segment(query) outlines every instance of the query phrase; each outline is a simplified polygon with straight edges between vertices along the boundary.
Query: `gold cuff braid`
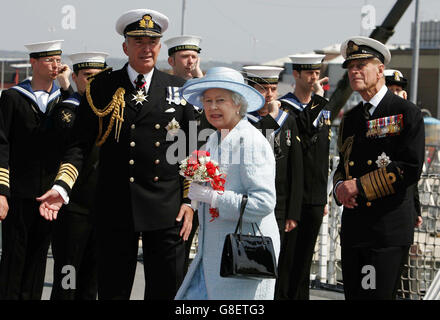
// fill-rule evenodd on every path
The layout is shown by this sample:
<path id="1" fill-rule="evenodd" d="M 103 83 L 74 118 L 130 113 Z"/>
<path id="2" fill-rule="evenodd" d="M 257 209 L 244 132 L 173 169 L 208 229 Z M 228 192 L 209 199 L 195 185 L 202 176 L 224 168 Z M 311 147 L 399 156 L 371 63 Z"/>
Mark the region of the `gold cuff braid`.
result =
<path id="1" fill-rule="evenodd" d="M 102 110 L 95 107 L 90 92 L 90 86 L 94 78 L 91 78 L 86 87 L 86 97 L 89 104 L 94 113 L 98 116 L 99 120 L 99 130 L 98 135 L 96 141 L 96 146 L 101 146 L 105 142 L 109 135 L 116 121 L 115 136 L 116 141 L 119 142 L 119 137 L 122 126 L 124 119 L 124 113 L 125 103 L 124 98 L 125 90 L 122 88 L 118 88 L 112 98 L 111 102 Z M 104 134 L 102 134 L 103 128 L 103 118 L 110 114 L 112 112 L 109 124 Z"/>
<path id="2" fill-rule="evenodd" d="M 73 186 L 78 176 L 78 170 L 72 164 L 68 163 L 62 163 L 55 179 L 55 181 L 60 180 L 64 182 L 72 189 Z"/>

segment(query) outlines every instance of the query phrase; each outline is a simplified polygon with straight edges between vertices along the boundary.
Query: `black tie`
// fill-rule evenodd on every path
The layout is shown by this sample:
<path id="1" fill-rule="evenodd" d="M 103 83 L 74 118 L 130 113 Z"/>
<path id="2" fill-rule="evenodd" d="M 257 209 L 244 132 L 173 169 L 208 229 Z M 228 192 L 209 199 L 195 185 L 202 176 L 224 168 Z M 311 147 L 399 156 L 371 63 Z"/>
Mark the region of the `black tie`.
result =
<path id="1" fill-rule="evenodd" d="M 145 90 L 146 82 L 143 74 L 138 74 L 138 75 L 135 81 L 134 82 L 136 85 L 136 89 L 139 90 L 143 89 L 145 93 Z"/>
<path id="2" fill-rule="evenodd" d="M 366 120 L 367 118 L 367 121 L 370 117 L 370 113 L 369 111 L 373 106 L 373 105 L 367 102 L 368 103 L 364 103 L 363 108 L 364 106 L 364 116 Z"/>

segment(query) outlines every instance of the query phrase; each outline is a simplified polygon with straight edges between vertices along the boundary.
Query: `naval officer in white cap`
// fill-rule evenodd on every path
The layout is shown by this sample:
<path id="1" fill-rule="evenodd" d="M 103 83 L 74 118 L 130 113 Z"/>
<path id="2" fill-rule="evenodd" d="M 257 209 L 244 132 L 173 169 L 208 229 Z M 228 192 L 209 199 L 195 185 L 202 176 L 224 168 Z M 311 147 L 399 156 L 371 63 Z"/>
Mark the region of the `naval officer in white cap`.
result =
<path id="1" fill-rule="evenodd" d="M 54 222 L 52 241 L 52 251 L 54 259 L 53 282 L 51 294 L 51 300 L 96 300 L 97 292 L 97 265 L 96 232 L 93 210 L 98 173 L 97 169 L 98 161 L 99 147 L 94 146 L 87 158 L 73 190 L 69 203 L 61 209 L 61 213 Z M 54 128 L 59 139 L 59 149 L 62 150 L 68 144 L 76 118 L 79 104 L 85 93 L 89 77 L 101 71 L 107 67 L 106 61 L 107 53 L 99 52 L 82 52 L 69 55 L 73 68 L 72 78 L 76 85 L 77 91 L 68 98 L 55 106 L 52 116 Z M 63 268 L 67 265 L 74 267 L 75 286 L 63 286 L 63 280 L 66 274 Z"/>
<path id="2" fill-rule="evenodd" d="M 199 54 L 201 50 L 200 44 L 201 42 L 201 37 L 190 35 L 184 35 L 182 36 L 173 37 L 163 42 L 168 46 L 168 63 L 173 69 L 173 74 L 183 78 L 186 80 L 193 78 L 199 78 L 204 76 L 200 68 L 200 59 Z"/>
<path id="3" fill-rule="evenodd" d="M 54 107 L 62 98 L 62 93 L 55 81 L 62 71 L 61 56 L 62 40 L 57 40 L 26 45 L 29 53 L 32 67 L 32 80 L 26 80 L 3 92 L 0 99 L 0 180 L 0 220 L 2 220 L 2 255 L 0 265 L 0 300 L 12 300 L 25 299 L 40 300 L 43 288 L 47 253 L 51 234 L 51 223 L 38 215 L 38 202 L 34 199 L 49 187 L 55 177 L 59 165 L 56 153 L 54 136 L 51 130 L 51 115 Z"/>
<path id="4" fill-rule="evenodd" d="M 391 54 L 385 45 L 374 39 L 359 36 L 347 39 L 341 46 L 341 54 L 345 59 L 343 67 L 347 69 L 351 88 L 362 96 L 362 101 L 344 116 L 340 126 L 338 145 L 341 160 L 334 176 L 334 197 L 338 204 L 344 206 L 341 225 L 341 247 L 342 269 L 345 296 L 346 300 L 388 300 L 395 299 L 403 267 L 408 258 L 409 248 L 413 241 L 415 223 L 413 186 L 419 180 L 424 160 L 424 125 L 422 115 L 419 108 L 410 102 L 394 94 L 386 87 L 384 74 L 385 66 L 391 61 Z"/>
<path id="5" fill-rule="evenodd" d="M 184 133 L 188 139 L 189 122 L 194 119 L 194 108 L 179 97 L 178 89 L 185 83 L 182 78 L 164 73 L 155 68 L 161 45 L 160 39 L 168 27 L 168 18 L 160 12 L 148 9 L 135 9 L 125 13 L 116 21 L 116 31 L 125 38 L 122 49 L 128 57 L 128 62 L 122 69 L 114 71 L 108 69 L 91 78 L 78 110 L 78 118 L 74 125 L 75 141 L 66 152 L 56 180 L 54 188 L 62 187 L 69 195 L 84 161 L 84 156 L 95 142 L 100 147 L 99 172 L 96 205 L 96 215 L 98 246 L 98 298 L 103 299 L 129 299 L 136 269 L 139 236 L 142 236 L 146 286 L 145 299 L 173 299 L 183 279 L 184 261 L 184 242 L 188 237 L 192 226 L 193 210 L 190 206 L 190 201 L 186 196 L 188 188 L 179 173 L 179 163 L 167 156 L 167 149 Z M 40 213 L 48 219 L 54 219 L 61 205 L 67 200 L 66 193 L 51 189 L 41 199 Z M 180 159 L 187 154 L 177 154 Z"/>

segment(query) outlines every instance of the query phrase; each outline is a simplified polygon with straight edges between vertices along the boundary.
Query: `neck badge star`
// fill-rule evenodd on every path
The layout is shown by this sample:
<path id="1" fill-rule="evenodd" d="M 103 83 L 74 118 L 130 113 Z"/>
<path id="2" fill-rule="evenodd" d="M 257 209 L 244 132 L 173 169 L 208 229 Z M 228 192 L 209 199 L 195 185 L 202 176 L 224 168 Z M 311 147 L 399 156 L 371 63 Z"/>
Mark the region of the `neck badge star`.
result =
<path id="1" fill-rule="evenodd" d="M 136 101 L 136 106 L 139 102 L 141 104 L 146 101 L 148 101 L 147 99 L 148 95 L 145 95 L 145 94 L 144 90 L 140 89 L 142 90 L 138 90 L 137 94 L 132 94 L 133 96 L 132 101 Z"/>

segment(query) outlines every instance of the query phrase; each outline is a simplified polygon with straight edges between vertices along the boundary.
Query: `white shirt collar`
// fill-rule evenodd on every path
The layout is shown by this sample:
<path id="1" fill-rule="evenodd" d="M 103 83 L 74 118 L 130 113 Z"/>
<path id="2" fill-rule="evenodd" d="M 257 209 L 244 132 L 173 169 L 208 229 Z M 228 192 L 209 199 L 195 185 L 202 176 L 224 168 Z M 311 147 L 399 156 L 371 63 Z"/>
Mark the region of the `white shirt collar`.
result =
<path id="1" fill-rule="evenodd" d="M 371 107 L 369 111 L 370 115 L 372 115 L 379 104 L 386 94 L 388 90 L 387 86 L 384 84 L 382 87 L 370 101 L 366 101 L 363 99 L 362 98 L 363 103 L 365 103 L 369 102 L 373 107 Z"/>
<path id="2" fill-rule="evenodd" d="M 127 68 L 127 72 L 131 83 L 135 89 L 136 86 L 134 82 L 136 80 L 139 73 L 132 68 L 130 64 L 128 64 Z M 145 89 L 148 94 L 148 92 L 151 82 L 152 76 L 153 76 L 154 68 L 148 73 L 143 75 L 146 81 L 146 84 Z"/>

